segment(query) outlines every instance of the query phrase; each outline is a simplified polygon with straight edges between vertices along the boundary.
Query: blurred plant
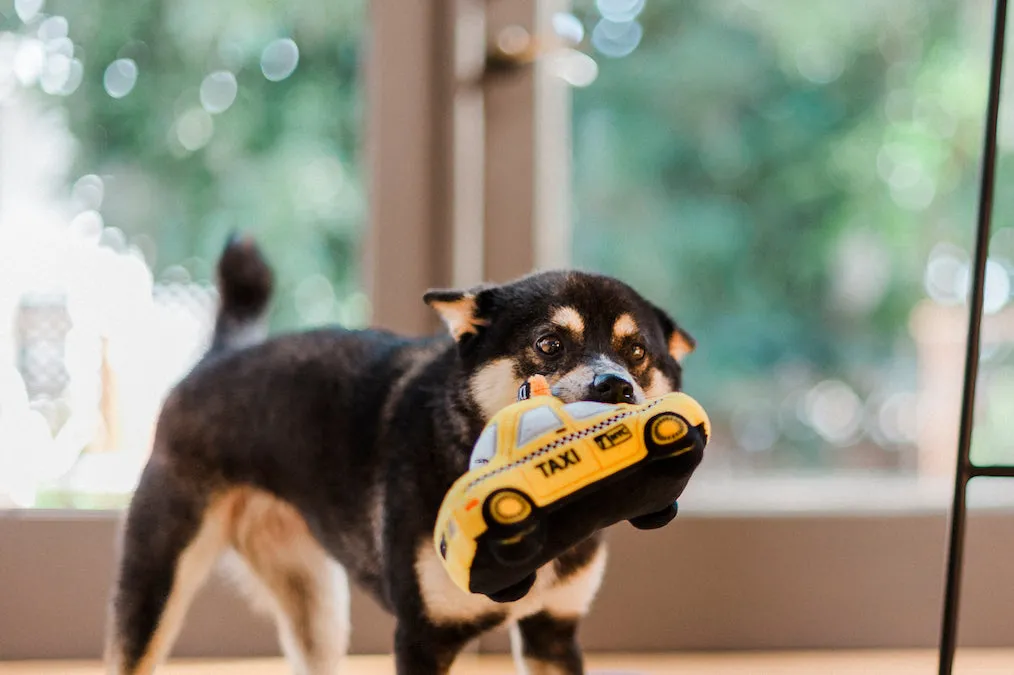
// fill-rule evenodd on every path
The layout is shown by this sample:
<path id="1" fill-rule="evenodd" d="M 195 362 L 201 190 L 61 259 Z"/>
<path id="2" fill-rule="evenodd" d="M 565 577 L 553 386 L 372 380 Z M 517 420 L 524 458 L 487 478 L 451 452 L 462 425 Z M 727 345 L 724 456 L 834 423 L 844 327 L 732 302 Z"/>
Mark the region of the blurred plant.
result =
<path id="1" fill-rule="evenodd" d="M 577 0 L 574 14 L 610 35 L 637 35 L 636 48 L 618 56 L 602 48 L 596 83 L 574 93 L 575 262 L 618 275 L 671 310 L 701 342 L 687 366 L 687 386 L 710 403 L 713 416 L 728 426 L 744 408 L 771 408 L 815 392 L 826 378 L 840 378 L 862 398 L 881 390 L 915 389 L 914 351 L 908 332 L 909 311 L 925 295 L 923 280 L 930 249 L 941 241 L 971 246 L 986 82 L 991 6 L 986 0 L 878 0 L 863 3 L 732 0 L 700 3 L 665 0 Z M 828 439 L 812 432 L 791 438 L 790 428 L 808 409 L 800 403 L 782 437 L 783 462 L 797 466 L 821 466 Z M 999 228 L 1014 223 L 1001 206 Z M 609 13 L 629 12 L 610 23 Z M 616 26 L 637 23 L 637 30 Z"/>
<path id="2" fill-rule="evenodd" d="M 360 161 L 362 96 L 359 56 L 364 24 L 365 0 L 337 3 L 297 0 L 285 3 L 258 1 L 139 0 L 128 3 L 57 0 L 7 0 L 0 11 L 8 19 L 0 27 L 39 39 L 45 53 L 38 84 L 52 105 L 62 108 L 78 147 L 70 182 L 82 175 L 97 175 L 102 179 L 101 211 L 106 225 L 118 228 L 143 249 L 157 276 L 181 264 L 195 280 L 206 280 L 229 231 L 242 228 L 260 238 L 278 270 L 281 301 L 275 304 L 275 328 L 340 319 L 357 324 L 364 316 L 358 291 L 358 247 L 365 211 Z M 294 296 L 314 295 L 313 316 L 302 316 Z M 52 84 L 54 66 L 69 71 L 56 86 Z"/>

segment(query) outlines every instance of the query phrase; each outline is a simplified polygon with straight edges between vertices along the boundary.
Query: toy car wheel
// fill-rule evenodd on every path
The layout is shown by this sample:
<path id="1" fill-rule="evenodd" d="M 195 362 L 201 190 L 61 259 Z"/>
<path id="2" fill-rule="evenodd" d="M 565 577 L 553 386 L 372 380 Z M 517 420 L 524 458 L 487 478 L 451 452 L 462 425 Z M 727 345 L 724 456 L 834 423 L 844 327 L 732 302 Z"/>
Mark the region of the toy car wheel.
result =
<path id="1" fill-rule="evenodd" d="M 490 552 L 499 563 L 507 565 L 520 565 L 529 561 L 541 551 L 544 539 L 543 533 L 539 522 L 535 517 L 535 506 L 526 494 L 511 488 L 504 488 L 493 493 L 487 498 L 484 507 L 484 515 L 489 528 L 488 541 Z"/>
<path id="2" fill-rule="evenodd" d="M 493 492 L 486 500 L 484 508 L 487 525 L 492 529 L 512 534 L 525 529 L 528 521 L 534 512 L 534 505 L 529 497 L 522 492 L 512 488 L 505 488 Z"/>
<path id="3" fill-rule="evenodd" d="M 651 456 L 656 458 L 669 457 L 689 449 L 693 447 L 695 435 L 686 420 L 679 415 L 669 412 L 665 412 L 652 417 L 648 422 L 645 428 L 645 442 Z"/>
<path id="4" fill-rule="evenodd" d="M 523 565 L 535 558 L 541 551 L 545 540 L 544 533 L 539 523 L 533 522 L 524 530 L 512 536 L 499 538 L 493 537 L 489 539 L 488 544 L 490 552 L 495 560 L 501 564 L 508 566 L 516 566 Z"/>
<path id="5" fill-rule="evenodd" d="M 657 529 L 665 526 L 675 518 L 678 512 L 678 504 L 675 502 L 660 511 L 631 518 L 629 521 L 632 526 L 640 530 L 648 530 Z"/>

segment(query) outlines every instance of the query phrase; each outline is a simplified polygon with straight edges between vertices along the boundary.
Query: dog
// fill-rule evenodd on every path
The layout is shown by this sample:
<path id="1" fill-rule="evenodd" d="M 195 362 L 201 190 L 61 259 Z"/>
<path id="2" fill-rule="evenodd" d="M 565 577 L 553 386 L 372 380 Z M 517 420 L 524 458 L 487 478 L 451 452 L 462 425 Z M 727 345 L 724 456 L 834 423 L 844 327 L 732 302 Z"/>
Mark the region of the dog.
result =
<path id="1" fill-rule="evenodd" d="M 378 330 L 319 329 L 269 337 L 264 324 L 274 285 L 272 269 L 252 238 L 233 237 L 217 261 L 218 312 L 211 346 L 198 364 L 167 395 L 157 422 L 152 450 L 124 519 L 105 655 L 112 675 L 148 675 L 167 657 L 192 599 L 224 553 L 256 606 L 275 616 L 281 647 L 294 672 L 303 675 L 334 675 L 349 639 L 349 582 L 357 583 L 396 618 L 394 646 L 397 675 L 442 675 L 468 641 L 502 624 L 509 625 L 520 672 L 575 675 L 585 672 L 575 631 L 600 587 L 607 554 L 599 535 L 585 540 L 539 570 L 532 590 L 520 600 L 505 603 L 459 590 L 445 573 L 432 545 L 432 530 L 444 493 L 468 467 L 470 451 L 488 418 L 515 400 L 520 385 L 532 374 L 545 374 L 554 394 L 566 401 L 637 402 L 681 388 L 681 360 L 694 349 L 695 340 L 666 313 L 617 279 L 578 271 L 542 271 L 502 285 L 485 285 L 467 290 L 431 290 L 422 298 L 440 315 L 450 335 L 410 338 Z"/>

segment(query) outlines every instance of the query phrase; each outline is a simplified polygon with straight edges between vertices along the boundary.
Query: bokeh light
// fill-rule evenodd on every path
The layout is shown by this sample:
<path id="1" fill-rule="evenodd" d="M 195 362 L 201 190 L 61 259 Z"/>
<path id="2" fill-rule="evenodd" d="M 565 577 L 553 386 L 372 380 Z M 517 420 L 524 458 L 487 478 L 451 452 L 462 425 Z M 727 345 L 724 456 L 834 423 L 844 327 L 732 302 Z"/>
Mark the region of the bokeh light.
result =
<path id="1" fill-rule="evenodd" d="M 193 107 L 184 112 L 176 122 L 176 135 L 181 146 L 187 150 L 193 152 L 203 148 L 210 140 L 214 131 L 214 122 L 211 116 L 205 109 L 198 107 Z"/>
<path id="2" fill-rule="evenodd" d="M 224 112 L 232 105 L 236 98 L 238 90 L 237 78 L 231 72 L 223 70 L 210 73 L 202 82 L 200 88 L 199 95 L 202 107 L 209 113 L 216 114 Z"/>
<path id="3" fill-rule="evenodd" d="M 582 52 L 571 49 L 566 49 L 554 54 L 550 66 L 554 74 L 572 86 L 581 88 L 589 86 L 594 82 L 598 75 L 598 65 L 592 57 Z"/>
<path id="4" fill-rule="evenodd" d="M 44 7 L 44 0 L 15 0 L 14 5 L 17 16 L 25 23 L 29 23 L 37 17 Z"/>
<path id="5" fill-rule="evenodd" d="M 18 81 L 25 87 L 34 85 L 43 72 L 46 61 L 46 54 L 44 45 L 37 39 L 23 39 L 19 45 L 13 61 L 13 72 Z"/>
<path id="6" fill-rule="evenodd" d="M 132 91 L 136 84 L 138 76 L 138 68 L 136 62 L 128 58 L 122 58 L 114 61 L 106 68 L 103 78 L 103 84 L 106 91 L 111 97 L 117 99 L 125 97 Z"/>
<path id="7" fill-rule="evenodd" d="M 643 27 L 636 21 L 615 22 L 608 19 L 602 19 L 596 25 L 592 32 L 591 41 L 596 50 L 606 56 L 616 58 L 627 56 L 637 48 L 643 36 Z"/>
<path id="8" fill-rule="evenodd" d="M 966 298 L 966 290 L 965 286 L 969 262 L 967 254 L 958 247 L 943 243 L 935 246 L 931 252 L 926 268 L 924 279 L 925 290 L 928 296 L 938 303 L 946 305 L 956 305 L 964 302 Z"/>
<path id="9" fill-rule="evenodd" d="M 815 41 L 801 46 L 797 51 L 796 58 L 796 66 L 799 74 L 811 82 L 818 84 L 827 84 L 832 82 L 840 76 L 844 70 L 845 64 L 843 54 L 832 43 Z"/>
<path id="10" fill-rule="evenodd" d="M 580 44 L 584 39 L 584 27 L 580 20 L 572 13 L 564 12 L 558 12 L 553 15 L 552 20 L 553 31 L 560 37 L 573 44 Z"/>
<path id="11" fill-rule="evenodd" d="M 103 180 L 98 176 L 94 174 L 87 174 L 75 181 L 71 189 L 71 195 L 76 207 L 82 210 L 98 210 L 101 206 L 103 200 L 105 188 Z"/>
<path id="12" fill-rule="evenodd" d="M 39 79 L 40 88 L 46 93 L 56 95 L 62 93 L 71 79 L 73 60 L 62 54 L 51 54 L 46 60 L 44 69 Z"/>
<path id="13" fill-rule="evenodd" d="M 830 379 L 819 383 L 806 394 L 805 409 L 806 420 L 818 434 L 831 444 L 842 446 L 855 442 L 861 429 L 863 407 L 861 401 L 855 392 L 845 382 Z"/>
<path id="14" fill-rule="evenodd" d="M 261 71 L 266 79 L 276 82 L 288 78 L 295 70 L 299 61 L 299 49 L 295 42 L 288 38 L 283 38 L 272 41 L 264 48 L 260 59 Z"/>
<path id="15" fill-rule="evenodd" d="M 609 21 L 617 23 L 624 23 L 634 21 L 643 10 L 645 6 L 645 0 L 596 0 L 596 7 L 603 18 Z"/>
<path id="16" fill-rule="evenodd" d="M 44 42 L 48 42 L 62 38 L 67 38 L 69 31 L 69 21 L 63 16 L 56 15 L 47 18 L 41 22 L 37 32 L 38 38 Z"/>

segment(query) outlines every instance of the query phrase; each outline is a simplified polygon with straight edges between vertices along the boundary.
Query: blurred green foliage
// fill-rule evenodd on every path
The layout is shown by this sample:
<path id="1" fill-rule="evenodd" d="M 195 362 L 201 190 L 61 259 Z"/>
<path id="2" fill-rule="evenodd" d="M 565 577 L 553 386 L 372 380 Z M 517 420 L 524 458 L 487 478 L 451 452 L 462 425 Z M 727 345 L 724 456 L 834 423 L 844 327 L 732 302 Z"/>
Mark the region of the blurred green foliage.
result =
<path id="1" fill-rule="evenodd" d="M 707 0 L 647 0 L 638 18 L 644 37 L 630 55 L 616 59 L 597 54 L 598 80 L 574 93 L 574 258 L 577 265 L 618 275 L 668 309 L 701 343 L 687 365 L 687 386 L 705 401 L 719 425 L 727 426 L 743 406 L 765 406 L 773 415 L 784 397 L 828 377 L 840 378 L 863 397 L 882 389 L 914 390 L 915 364 L 908 324 L 910 310 L 924 296 L 923 277 L 930 249 L 941 240 L 969 248 L 974 220 L 991 14 L 989 0 Z M 204 281 L 229 230 L 250 230 L 265 244 L 279 273 L 280 299 L 275 306 L 275 329 L 336 319 L 354 323 L 364 315 L 355 298 L 364 217 L 362 52 L 366 2 L 137 0 L 125 3 L 48 0 L 45 13 L 66 15 L 85 79 L 75 93 L 51 101 L 64 107 L 79 148 L 72 177 L 95 172 L 106 179 L 105 220 L 145 246 L 157 275 L 180 263 Z M 235 73 L 239 95 L 229 110 L 213 116 L 214 131 L 206 147 L 187 152 L 174 134 L 181 116 L 198 106 L 201 79 L 219 69 Z M 262 76 L 259 61 L 264 46 L 279 37 L 291 37 L 299 47 L 299 64 L 291 77 L 275 83 Z M 816 435 L 798 425 L 773 464 L 818 466 L 826 462 Z M 111 98 L 103 87 L 103 71 L 118 57 L 138 63 L 137 85 L 125 98 Z M 574 12 L 591 32 L 603 0 L 574 0 Z M 997 227 L 1010 227 L 1006 205 L 1014 196 L 1000 190 Z"/>
<path id="2" fill-rule="evenodd" d="M 618 275 L 669 309 L 701 343 L 687 364 L 687 386 L 703 398 L 722 425 L 742 406 L 776 406 L 792 387 L 829 377 L 845 380 L 862 398 L 878 389 L 915 390 L 915 357 L 908 326 L 910 310 L 924 295 L 923 276 L 930 249 L 942 240 L 970 249 L 975 212 L 992 9 L 990 1 L 876 0 L 857 2 L 786 0 L 693 2 L 648 0 L 638 19 L 645 31 L 637 50 L 623 58 L 599 57 L 598 80 L 574 93 L 575 262 L 582 266 Z M 578 0 L 575 10 L 589 28 L 600 18 L 595 1 Z M 817 441 L 799 439 L 813 462 L 820 462 Z"/>
<path id="3" fill-rule="evenodd" d="M 362 70 L 360 60 L 365 20 L 365 0 L 322 3 L 316 0 L 267 1 L 135 0 L 128 2 L 47 1 L 44 14 L 66 16 L 76 55 L 84 64 L 83 82 L 72 95 L 49 99 L 67 110 L 70 131 L 79 143 L 70 182 L 84 174 L 99 174 L 106 182 L 102 212 L 106 225 L 118 228 L 144 248 L 157 277 L 169 267 L 182 264 L 196 280 L 209 280 L 214 262 L 230 230 L 251 231 L 265 246 L 278 270 L 280 301 L 274 304 L 274 327 L 289 328 L 306 323 L 292 297 L 299 283 L 317 274 L 332 283 L 309 287 L 312 322 L 342 319 L 341 301 L 359 288 L 359 243 L 365 219 L 362 167 Z M 231 107 L 213 117 L 213 133 L 206 146 L 187 152 L 176 136 L 176 124 L 188 110 L 200 109 L 199 88 L 206 75 L 223 69 L 235 74 L 239 93 Z M 276 38 L 291 38 L 299 46 L 298 66 L 289 78 L 272 82 L 262 75 L 260 61 L 263 48 Z M 139 71 L 135 87 L 124 98 L 112 98 L 102 85 L 106 67 L 118 58 L 133 58 Z"/>

